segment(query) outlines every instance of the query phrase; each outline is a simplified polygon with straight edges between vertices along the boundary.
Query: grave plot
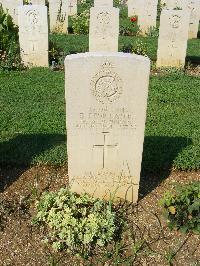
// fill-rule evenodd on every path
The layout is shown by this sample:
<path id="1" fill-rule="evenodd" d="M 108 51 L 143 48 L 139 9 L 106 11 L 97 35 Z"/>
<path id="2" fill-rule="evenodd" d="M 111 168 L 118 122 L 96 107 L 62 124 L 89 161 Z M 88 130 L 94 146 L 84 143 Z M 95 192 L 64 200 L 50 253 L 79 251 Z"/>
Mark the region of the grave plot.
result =
<path id="1" fill-rule="evenodd" d="M 33 1 L 18 3 L 9 1 L 10 6 L 6 10 L 5 0 L 0 0 L 3 5 L 0 9 L 0 182 L 0 265 L 145 265 L 198 265 L 200 258 L 199 227 L 200 153 L 200 121 L 199 112 L 200 92 L 200 59 L 199 20 L 196 9 L 200 0 L 188 1 L 186 5 L 184 1 L 154 1 L 97 1 Z"/>

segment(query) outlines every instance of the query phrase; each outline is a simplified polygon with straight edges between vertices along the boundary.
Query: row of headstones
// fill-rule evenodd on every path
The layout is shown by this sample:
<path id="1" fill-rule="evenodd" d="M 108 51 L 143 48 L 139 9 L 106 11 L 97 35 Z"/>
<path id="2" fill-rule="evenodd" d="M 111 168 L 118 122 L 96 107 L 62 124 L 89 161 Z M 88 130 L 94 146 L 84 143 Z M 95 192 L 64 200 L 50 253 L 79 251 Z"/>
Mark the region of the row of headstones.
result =
<path id="1" fill-rule="evenodd" d="M 199 25 L 200 13 L 200 0 L 161 0 L 161 6 L 162 10 L 160 19 L 159 38 L 158 42 L 157 59 L 157 67 L 183 67 L 185 63 L 185 59 L 186 55 L 188 38 L 197 38 Z M 129 0 L 128 3 L 129 16 L 138 16 L 138 24 L 143 28 L 141 28 L 143 32 L 148 32 L 152 27 L 156 26 L 157 8 L 158 0 Z"/>
<path id="2" fill-rule="evenodd" d="M 99 51 L 94 53 L 87 53 L 67 56 L 65 60 L 65 84 L 66 98 L 68 172 L 71 189 L 78 193 L 88 192 L 96 197 L 114 198 L 114 196 L 134 202 L 138 201 L 138 195 L 143 147 L 150 69 L 150 62 L 148 58 L 141 56 L 129 54 L 118 53 L 119 17 L 119 10 L 108 4 L 107 0 L 99 0 L 101 4 L 91 9 L 90 16 L 90 51 Z M 190 12 L 185 10 L 166 10 L 162 13 L 161 18 L 158 57 L 163 57 L 165 61 L 158 59 L 158 64 L 166 62 L 165 56 L 181 64 L 186 51 L 190 16 Z"/>
<path id="3" fill-rule="evenodd" d="M 73 16 L 77 14 L 77 0 L 48 0 L 49 6 L 49 11 L 50 31 L 53 32 L 67 33 L 68 21 L 68 16 Z M 18 8 L 23 5 L 24 0 L 0 0 L 1 5 L 2 4 L 3 8 L 7 9 L 13 20 L 16 25 L 18 25 Z M 31 5 L 38 5 L 45 6 L 45 0 L 30 0 L 27 2 Z"/>
<path id="4" fill-rule="evenodd" d="M 119 17 L 119 10 L 102 4 L 103 0 L 99 0 L 101 4 L 91 9 L 90 33 L 90 50 L 96 50 L 100 52 L 73 55 L 67 56 L 65 62 L 67 133 L 68 172 L 71 189 L 79 193 L 87 192 L 96 197 L 107 197 L 114 196 L 136 202 L 138 197 L 145 125 L 149 78 L 150 72 L 150 59 L 141 56 L 129 54 L 118 53 Z M 25 6 L 19 8 L 20 43 L 24 43 L 24 48 L 28 46 L 33 58 L 39 50 L 41 58 L 45 50 L 48 58 L 48 43 L 47 10 L 46 6 Z M 182 20 L 173 17 L 173 23 L 167 22 L 173 31 L 178 29 L 177 24 L 181 24 Z M 107 53 L 103 52 L 105 48 L 99 48 L 100 42 L 102 46 L 106 43 L 110 49 Z M 166 11 L 164 12 L 177 12 L 180 10 Z"/>
<path id="5" fill-rule="evenodd" d="M 129 17 L 133 16 L 137 16 L 138 18 L 138 24 L 142 33 L 148 33 L 148 32 L 151 28 L 156 27 L 157 12 L 158 0 L 128 0 L 128 13 Z M 162 10 L 183 10 L 186 14 L 186 18 L 188 12 L 190 12 L 189 23 L 189 38 L 195 38 L 197 37 L 200 15 L 200 0 L 161 0 L 161 6 Z"/>
<path id="6" fill-rule="evenodd" d="M 21 54 L 23 61 L 25 65 L 44 66 L 48 66 L 48 34 L 47 9 L 45 6 L 25 5 L 19 8 L 19 31 Z M 185 10 L 164 9 L 161 14 L 157 58 L 157 66 L 160 67 L 164 66 L 175 67 L 183 67 L 185 63 L 189 26 L 189 22 L 191 18 L 191 14 L 189 10 Z M 89 51 L 94 52 L 98 51 L 117 52 L 118 50 L 119 24 L 119 9 L 112 6 L 112 1 L 107 1 L 98 3 L 99 0 L 96 0 L 95 6 L 91 8 L 90 13 L 89 47 Z M 198 2 L 200 0 L 193 0 Z M 150 0 L 144 0 L 148 2 Z"/>

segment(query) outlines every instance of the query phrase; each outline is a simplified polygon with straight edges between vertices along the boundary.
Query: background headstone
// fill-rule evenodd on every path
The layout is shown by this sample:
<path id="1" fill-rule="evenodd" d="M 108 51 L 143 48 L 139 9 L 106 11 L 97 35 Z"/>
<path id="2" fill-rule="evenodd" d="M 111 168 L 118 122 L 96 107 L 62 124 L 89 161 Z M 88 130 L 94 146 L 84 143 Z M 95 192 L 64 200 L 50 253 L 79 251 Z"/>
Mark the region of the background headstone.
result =
<path id="1" fill-rule="evenodd" d="M 128 6 L 128 15 L 129 17 L 133 16 L 137 16 L 138 14 L 138 10 L 140 6 L 140 0 L 128 0 L 127 4 Z"/>
<path id="2" fill-rule="evenodd" d="M 161 2 L 163 9 L 185 9 L 187 5 L 188 0 L 162 0 Z"/>
<path id="3" fill-rule="evenodd" d="M 142 34 L 143 35 L 147 34 L 152 28 L 156 27 L 157 11 L 158 0 L 140 0 L 140 5 L 138 8 L 138 25 Z"/>
<path id="4" fill-rule="evenodd" d="M 189 9 L 190 14 L 189 31 L 189 38 L 197 38 L 199 24 L 200 14 L 200 0 L 162 0 L 163 2 L 163 9 L 179 9 L 186 10 L 187 13 Z"/>
<path id="5" fill-rule="evenodd" d="M 50 31 L 52 32 L 63 33 L 67 33 L 68 25 L 68 4 L 69 6 L 68 0 L 49 0 L 49 7 L 50 25 Z"/>
<path id="6" fill-rule="evenodd" d="M 29 3 L 31 3 L 33 5 L 45 5 L 45 0 L 30 0 Z"/>
<path id="7" fill-rule="evenodd" d="M 22 60 L 27 67 L 37 66 L 48 67 L 48 28 L 47 11 L 47 7 L 43 6 L 35 5 L 26 5 L 19 8 L 19 19 L 18 17 L 19 24 L 19 38 L 21 54 Z"/>
<path id="8" fill-rule="evenodd" d="M 94 0 L 94 7 L 102 6 L 113 7 L 113 0 Z"/>
<path id="9" fill-rule="evenodd" d="M 78 14 L 77 13 L 77 0 L 67 0 L 69 1 L 68 10 L 68 15 L 71 16 Z"/>
<path id="10" fill-rule="evenodd" d="M 110 8 L 100 6 L 102 7 L 92 7 L 90 10 L 90 18 L 89 39 L 89 50 L 90 52 L 99 51 L 117 52 L 118 50 L 119 27 L 119 9 L 114 7 Z"/>
<path id="11" fill-rule="evenodd" d="M 45 0 L 30 0 L 29 3 L 29 4 L 36 5 L 45 5 Z"/>
<path id="12" fill-rule="evenodd" d="M 18 25 L 18 7 L 23 5 L 23 0 L 1 0 L 0 2 L 5 10 L 8 10 L 8 12 L 12 18 L 15 25 Z"/>
<path id="13" fill-rule="evenodd" d="M 200 0 L 188 0 L 187 7 L 188 7 L 190 12 L 191 12 L 190 16 L 189 29 L 189 39 L 193 38 L 197 38 L 199 26 L 200 14 Z"/>
<path id="14" fill-rule="evenodd" d="M 157 61 L 157 67 L 184 67 L 187 47 L 189 23 L 190 12 L 185 10 L 163 10 L 161 14 L 160 23 L 159 38 L 158 42 Z"/>
<path id="15" fill-rule="evenodd" d="M 67 115 L 67 141 L 68 163 L 68 172 L 70 181 L 71 189 L 78 193 L 87 192 L 97 197 L 110 197 L 110 193 L 114 194 L 118 197 L 131 201 L 136 202 L 138 198 L 138 194 L 141 166 L 143 146 L 147 101 L 150 66 L 150 61 L 145 57 L 135 55 L 119 53 L 87 53 L 67 56 L 65 62 L 66 97 Z"/>

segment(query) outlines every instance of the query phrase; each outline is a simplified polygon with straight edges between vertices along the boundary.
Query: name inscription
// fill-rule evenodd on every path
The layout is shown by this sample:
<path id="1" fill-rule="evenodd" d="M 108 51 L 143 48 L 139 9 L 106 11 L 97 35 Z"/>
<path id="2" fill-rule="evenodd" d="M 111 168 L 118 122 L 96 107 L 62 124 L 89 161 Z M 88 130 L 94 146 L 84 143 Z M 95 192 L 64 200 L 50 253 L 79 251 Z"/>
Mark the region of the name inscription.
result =
<path id="1" fill-rule="evenodd" d="M 127 110 L 123 107 L 124 108 L 118 108 L 114 111 L 112 112 L 110 111 L 106 108 L 90 108 L 88 112 L 87 113 L 85 112 L 79 113 L 78 121 L 75 125 L 76 128 L 81 129 L 101 129 L 105 130 L 114 129 L 136 129 L 136 125 L 134 116 Z"/>

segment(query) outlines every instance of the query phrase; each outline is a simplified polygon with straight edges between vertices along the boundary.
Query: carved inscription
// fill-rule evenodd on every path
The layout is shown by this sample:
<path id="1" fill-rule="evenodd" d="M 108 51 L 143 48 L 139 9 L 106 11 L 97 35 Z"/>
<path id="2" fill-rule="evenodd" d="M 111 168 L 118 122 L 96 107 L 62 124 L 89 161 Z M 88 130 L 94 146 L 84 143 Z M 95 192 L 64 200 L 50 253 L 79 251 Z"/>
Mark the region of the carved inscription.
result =
<path id="1" fill-rule="evenodd" d="M 173 15 L 171 21 L 171 23 L 170 23 L 172 27 L 172 28 L 176 29 L 180 27 L 180 23 L 181 17 L 178 15 Z"/>
<path id="2" fill-rule="evenodd" d="M 110 18 L 111 14 L 108 12 L 100 12 L 97 16 L 97 24 L 95 32 L 96 35 L 101 35 L 103 39 L 104 39 L 112 33 L 110 30 L 111 19 Z"/>
<path id="3" fill-rule="evenodd" d="M 80 113 L 78 118 L 79 122 L 75 125 L 76 128 L 81 129 L 88 129 L 86 128 L 103 130 L 120 129 L 136 129 L 136 125 L 134 116 L 127 111 L 126 108 L 116 108 L 114 112 L 110 112 L 107 108 L 90 108 L 88 112 L 89 113 Z"/>
<path id="4" fill-rule="evenodd" d="M 104 104 L 109 103 L 111 103 L 118 99 L 122 93 L 122 81 L 118 74 L 113 71 L 113 67 L 110 62 L 105 62 L 107 63 L 103 64 L 102 68 L 93 78 L 91 82 L 91 90 L 93 95 L 96 99 L 98 101 Z"/>
<path id="5" fill-rule="evenodd" d="M 35 10 L 30 10 L 26 13 L 27 21 L 27 25 L 26 29 L 30 31 L 32 31 L 36 30 L 39 26 L 39 21 L 38 16 L 39 18 L 39 13 Z"/>

